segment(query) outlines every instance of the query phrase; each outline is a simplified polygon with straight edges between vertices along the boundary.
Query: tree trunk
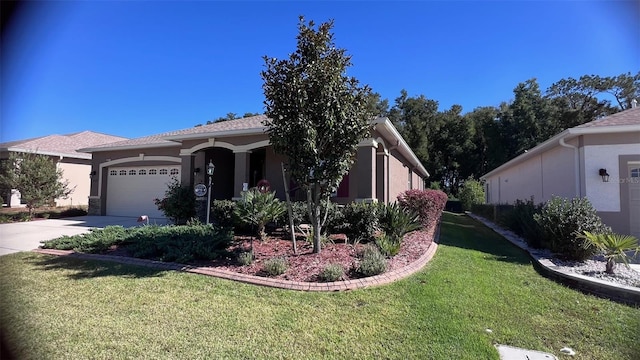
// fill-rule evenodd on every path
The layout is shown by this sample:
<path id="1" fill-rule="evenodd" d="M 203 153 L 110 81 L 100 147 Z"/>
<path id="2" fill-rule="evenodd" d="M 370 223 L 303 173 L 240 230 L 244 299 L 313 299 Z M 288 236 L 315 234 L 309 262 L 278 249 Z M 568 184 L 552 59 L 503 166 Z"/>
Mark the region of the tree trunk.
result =
<path id="1" fill-rule="evenodd" d="M 321 229 L 321 215 L 319 190 L 317 184 L 312 184 L 312 187 L 308 190 L 307 195 L 308 204 L 311 217 L 313 232 L 313 253 L 320 253 L 321 249 L 321 243 L 320 239 Z"/>
<path id="2" fill-rule="evenodd" d="M 606 266 L 606 273 L 610 274 L 614 274 L 615 260 L 611 258 L 612 259 L 607 259 Z"/>
<path id="3" fill-rule="evenodd" d="M 290 198 L 288 182 L 286 180 L 285 172 L 285 168 L 283 163 L 281 163 L 284 187 L 285 191 L 285 195 L 287 203 L 287 208 L 289 219 L 289 224 L 292 242 L 293 244 L 293 250 L 294 254 L 297 254 L 297 246 L 295 234 L 295 225 L 293 219 L 293 215 L 292 206 Z"/>

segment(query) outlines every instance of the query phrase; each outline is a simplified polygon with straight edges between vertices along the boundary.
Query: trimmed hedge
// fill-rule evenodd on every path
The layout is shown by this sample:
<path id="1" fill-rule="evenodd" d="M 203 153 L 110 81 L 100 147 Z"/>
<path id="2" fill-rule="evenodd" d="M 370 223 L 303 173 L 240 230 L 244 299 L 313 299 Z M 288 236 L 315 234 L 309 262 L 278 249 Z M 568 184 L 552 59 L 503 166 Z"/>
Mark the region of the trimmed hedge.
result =
<path id="1" fill-rule="evenodd" d="M 446 194 L 439 190 L 419 190 L 415 189 L 405 191 L 398 196 L 398 203 L 403 208 L 418 215 L 423 225 L 427 226 L 432 223 L 437 222 L 441 215 L 445 207 L 448 198 Z"/>

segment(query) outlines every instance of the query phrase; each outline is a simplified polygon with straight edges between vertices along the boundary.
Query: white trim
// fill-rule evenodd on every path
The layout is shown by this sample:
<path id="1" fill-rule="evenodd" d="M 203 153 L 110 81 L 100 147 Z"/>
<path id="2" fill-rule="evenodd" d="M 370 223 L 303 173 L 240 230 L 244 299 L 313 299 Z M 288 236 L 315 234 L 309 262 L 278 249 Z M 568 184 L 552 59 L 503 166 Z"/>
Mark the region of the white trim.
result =
<path id="1" fill-rule="evenodd" d="M 98 182 L 98 198 L 102 193 L 102 180 L 103 168 L 115 165 L 122 164 L 139 161 L 141 160 L 141 156 L 136 157 L 131 157 L 118 159 L 104 162 L 99 165 Z M 181 164 L 182 160 L 180 157 L 162 156 L 151 156 L 145 157 L 143 155 L 144 161 L 164 161 L 173 162 Z"/>
<path id="2" fill-rule="evenodd" d="M 217 137 L 224 137 L 242 135 L 246 135 L 265 134 L 268 128 L 263 126 L 259 128 L 237 129 L 236 130 L 216 131 L 197 133 L 182 135 L 177 135 L 167 136 L 163 137 L 164 140 L 175 141 L 203 138 Z"/>
<path id="3" fill-rule="evenodd" d="M 245 153 L 257 148 L 265 147 L 270 145 L 270 140 L 263 140 L 256 142 L 244 145 L 236 145 L 226 142 L 215 141 L 214 138 L 210 138 L 207 142 L 201 143 L 187 149 L 180 149 L 180 155 L 183 156 L 191 155 L 196 152 L 203 149 L 213 147 L 218 147 L 227 149 L 232 151 L 235 153 Z"/>
<path id="4" fill-rule="evenodd" d="M 11 152 L 29 153 L 49 156 L 53 156 L 60 157 L 61 159 L 65 157 L 90 160 L 93 157 L 89 154 L 78 154 L 64 153 L 52 151 L 44 151 L 31 149 L 27 149 L 16 147 L 11 147 L 7 148 L 0 149 L 1 150 Z"/>

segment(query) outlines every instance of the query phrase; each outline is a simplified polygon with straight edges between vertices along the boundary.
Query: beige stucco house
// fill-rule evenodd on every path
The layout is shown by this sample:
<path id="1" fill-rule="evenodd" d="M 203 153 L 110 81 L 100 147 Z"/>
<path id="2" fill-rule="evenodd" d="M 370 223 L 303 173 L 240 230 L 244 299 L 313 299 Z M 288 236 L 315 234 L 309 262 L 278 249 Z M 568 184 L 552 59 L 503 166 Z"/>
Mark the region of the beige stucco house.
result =
<path id="1" fill-rule="evenodd" d="M 535 203 L 547 202 L 553 195 L 567 198 L 587 197 L 605 223 L 618 233 L 629 234 L 640 237 L 640 108 L 635 107 L 564 131 L 532 149 L 484 175 L 487 202 L 494 204 L 513 204 L 517 199 L 526 200 L 533 197 Z"/>
<path id="2" fill-rule="evenodd" d="M 278 197 L 283 198 L 285 193 L 281 164 L 289 161 L 273 151 L 263 122 L 268 118 L 263 115 L 221 122 L 88 148 L 81 150 L 92 154 L 93 171 L 98 174 L 91 180 L 90 214 L 102 215 L 163 217 L 154 202 L 154 198 L 162 198 L 172 177 L 188 185 L 208 184 L 206 169 L 210 161 L 215 165 L 211 195 L 213 199 L 237 199 L 244 188 L 254 187 L 260 180 L 267 180 Z M 395 201 L 398 194 L 408 189 L 424 189 L 424 180 L 430 175 L 387 118 L 374 119 L 371 135 L 359 144 L 355 164 L 342 182 L 332 200 L 341 203 L 352 201 L 376 201 L 385 202 Z"/>
<path id="3" fill-rule="evenodd" d="M 76 151 L 81 148 L 100 145 L 112 142 L 126 140 L 127 138 L 88 131 L 81 132 L 63 135 L 50 135 L 36 138 L 0 143 L 0 159 L 8 159 L 10 153 L 34 153 L 48 156 L 63 173 L 63 180 L 68 180 L 70 188 L 75 188 L 68 198 L 61 198 L 55 199 L 55 206 L 65 206 L 88 205 L 88 201 L 90 186 L 91 160 L 91 154 Z M 2 197 L 5 202 L 4 206 L 15 207 L 23 206 L 20 200 L 20 193 L 15 189 L 2 189 Z"/>

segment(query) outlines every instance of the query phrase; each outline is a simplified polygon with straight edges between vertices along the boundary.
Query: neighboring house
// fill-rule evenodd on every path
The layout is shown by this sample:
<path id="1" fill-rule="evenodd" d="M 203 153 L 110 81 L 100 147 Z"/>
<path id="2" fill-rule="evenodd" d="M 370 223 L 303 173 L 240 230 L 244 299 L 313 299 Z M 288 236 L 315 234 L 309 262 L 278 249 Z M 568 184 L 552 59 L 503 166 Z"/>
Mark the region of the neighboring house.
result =
<path id="1" fill-rule="evenodd" d="M 81 149 L 93 155 L 93 168 L 99 174 L 92 179 L 89 213 L 97 215 L 138 216 L 143 214 L 154 218 L 163 216 L 154 203 L 154 198 L 162 198 L 172 177 L 187 185 L 208 184 L 206 169 L 210 161 L 216 166 L 213 178 L 212 199 L 237 199 L 245 187 L 254 187 L 261 180 L 267 180 L 279 198 L 284 198 L 284 184 L 281 167 L 287 160 L 274 152 L 263 124 L 267 117 L 263 115 L 250 117 L 221 122 L 99 146 Z M 333 200 L 340 203 L 352 201 L 378 201 L 387 203 L 395 200 L 398 194 L 408 189 L 424 189 L 424 180 L 430 175 L 387 118 L 378 118 L 373 122 L 374 128 L 369 137 L 359 144 L 355 164 L 340 185 Z"/>
<path id="2" fill-rule="evenodd" d="M 533 197 L 535 203 L 545 202 L 554 195 L 566 198 L 587 197 L 597 211 L 602 220 L 616 232 L 640 237 L 640 108 L 636 107 L 566 130 L 481 177 L 486 181 L 485 187 L 488 204 L 511 204 L 518 200 L 527 200 Z"/>
<path id="3" fill-rule="evenodd" d="M 75 188 L 67 199 L 55 199 L 55 206 L 63 206 L 88 205 L 88 200 L 90 188 L 91 164 L 91 154 L 78 152 L 77 149 L 100 145 L 112 142 L 126 140 L 127 138 L 103 134 L 90 131 L 83 132 L 64 135 L 50 135 L 36 138 L 0 143 L 0 159 L 8 159 L 10 153 L 33 153 L 45 155 L 51 158 L 63 172 L 63 179 L 68 180 L 70 188 Z M 14 189 L 2 189 L 2 197 L 6 206 L 13 207 L 22 206 L 19 192 Z"/>

